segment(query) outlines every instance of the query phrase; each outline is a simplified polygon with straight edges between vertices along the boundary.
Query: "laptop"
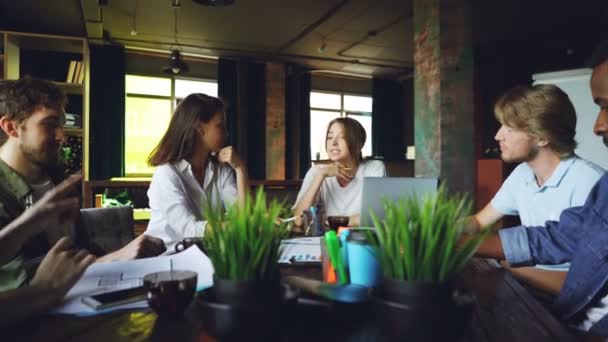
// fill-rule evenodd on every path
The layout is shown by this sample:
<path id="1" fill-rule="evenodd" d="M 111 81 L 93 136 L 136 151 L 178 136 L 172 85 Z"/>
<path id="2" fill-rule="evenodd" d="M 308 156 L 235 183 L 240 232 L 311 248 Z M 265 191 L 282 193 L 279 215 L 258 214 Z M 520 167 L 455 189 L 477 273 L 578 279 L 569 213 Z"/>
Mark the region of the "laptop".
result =
<path id="1" fill-rule="evenodd" d="M 421 201 L 428 195 L 432 195 L 437 192 L 438 182 L 437 178 L 386 177 L 364 177 L 363 181 L 361 207 L 361 227 L 373 227 L 373 223 L 370 213 L 371 208 L 379 219 L 383 220 L 385 216 L 383 205 L 383 199 L 396 200 L 415 196 Z"/>

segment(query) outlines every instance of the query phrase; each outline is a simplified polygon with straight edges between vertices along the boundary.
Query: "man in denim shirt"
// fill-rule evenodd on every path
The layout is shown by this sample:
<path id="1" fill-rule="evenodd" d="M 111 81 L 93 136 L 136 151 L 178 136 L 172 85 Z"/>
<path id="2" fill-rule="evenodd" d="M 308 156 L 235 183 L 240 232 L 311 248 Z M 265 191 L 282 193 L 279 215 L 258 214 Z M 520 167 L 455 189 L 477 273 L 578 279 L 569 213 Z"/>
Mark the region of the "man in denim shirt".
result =
<path id="1" fill-rule="evenodd" d="M 558 264 L 571 260 L 571 266 L 563 287 L 555 304 L 563 319 L 575 321 L 581 329 L 603 336 L 608 337 L 608 174 L 605 174 L 594 187 L 583 206 L 567 209 L 562 212 L 559 222 L 548 220 L 544 227 L 518 227 L 500 230 L 499 235 L 490 236 L 478 250 L 478 255 L 500 259 L 505 259 L 514 266 L 527 266 L 539 263 L 546 264 Z M 604 41 L 596 51 L 590 61 L 593 72 L 591 80 L 591 89 L 594 101 L 600 108 L 593 132 L 603 138 L 604 144 L 608 145 L 608 41 Z"/>

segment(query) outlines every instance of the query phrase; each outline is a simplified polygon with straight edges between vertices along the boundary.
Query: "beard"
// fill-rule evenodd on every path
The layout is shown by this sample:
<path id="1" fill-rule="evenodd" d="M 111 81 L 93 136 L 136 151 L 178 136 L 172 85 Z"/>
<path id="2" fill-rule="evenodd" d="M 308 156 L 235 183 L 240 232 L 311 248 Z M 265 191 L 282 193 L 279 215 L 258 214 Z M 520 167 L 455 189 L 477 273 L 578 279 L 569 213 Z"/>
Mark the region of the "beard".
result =
<path id="1" fill-rule="evenodd" d="M 20 144 L 20 148 L 23 154 L 27 159 L 29 161 L 37 165 L 42 168 L 48 168 L 56 166 L 59 162 L 59 145 L 53 142 L 49 143 L 42 144 L 42 147 L 38 148 L 26 143 L 22 142 Z"/>
<path id="2" fill-rule="evenodd" d="M 514 156 L 505 156 L 503 152 L 501 155 L 501 159 L 505 162 L 510 163 L 516 163 L 527 162 L 532 160 L 538 155 L 539 149 L 534 147 L 531 147 L 530 149 L 523 154 Z"/>
<path id="3" fill-rule="evenodd" d="M 602 138 L 602 140 L 605 146 L 608 147 L 608 133 L 607 135 L 603 135 Z"/>

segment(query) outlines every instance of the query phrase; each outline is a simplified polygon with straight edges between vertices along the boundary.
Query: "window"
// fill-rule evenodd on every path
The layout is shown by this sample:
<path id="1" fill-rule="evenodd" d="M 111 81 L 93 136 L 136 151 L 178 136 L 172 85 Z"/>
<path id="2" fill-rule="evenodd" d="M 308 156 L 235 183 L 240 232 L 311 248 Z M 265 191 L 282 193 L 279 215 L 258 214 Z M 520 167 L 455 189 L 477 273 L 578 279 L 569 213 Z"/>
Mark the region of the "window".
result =
<path id="1" fill-rule="evenodd" d="M 328 159 L 325 147 L 325 136 L 328 124 L 332 120 L 339 117 L 350 117 L 360 122 L 366 131 L 367 139 L 362 151 L 364 157 L 372 155 L 372 149 L 371 145 L 372 137 L 372 122 L 371 118 L 372 106 L 372 97 L 366 96 L 316 91 L 312 91 L 310 95 L 311 118 L 310 122 L 311 156 L 311 160 L 319 160 Z"/>
<path id="2" fill-rule="evenodd" d="M 126 177 L 149 176 L 155 171 L 146 163 L 150 153 L 160 140 L 167 128 L 173 111 L 178 101 L 191 93 L 204 93 L 211 96 L 217 96 L 217 81 L 177 79 L 166 77 L 153 77 L 133 75 L 126 75 L 125 128 L 125 173 Z"/>

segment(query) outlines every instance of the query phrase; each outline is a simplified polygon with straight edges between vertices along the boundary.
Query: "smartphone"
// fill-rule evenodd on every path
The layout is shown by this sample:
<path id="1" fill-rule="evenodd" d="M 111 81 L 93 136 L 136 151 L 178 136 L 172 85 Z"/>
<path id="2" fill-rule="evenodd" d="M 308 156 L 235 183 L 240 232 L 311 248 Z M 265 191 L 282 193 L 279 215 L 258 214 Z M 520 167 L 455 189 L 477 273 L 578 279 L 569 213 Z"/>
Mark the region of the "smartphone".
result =
<path id="1" fill-rule="evenodd" d="M 146 290 L 144 286 L 120 290 L 91 296 L 82 297 L 82 302 L 94 309 L 99 310 L 119 305 L 140 301 L 146 299 Z"/>

